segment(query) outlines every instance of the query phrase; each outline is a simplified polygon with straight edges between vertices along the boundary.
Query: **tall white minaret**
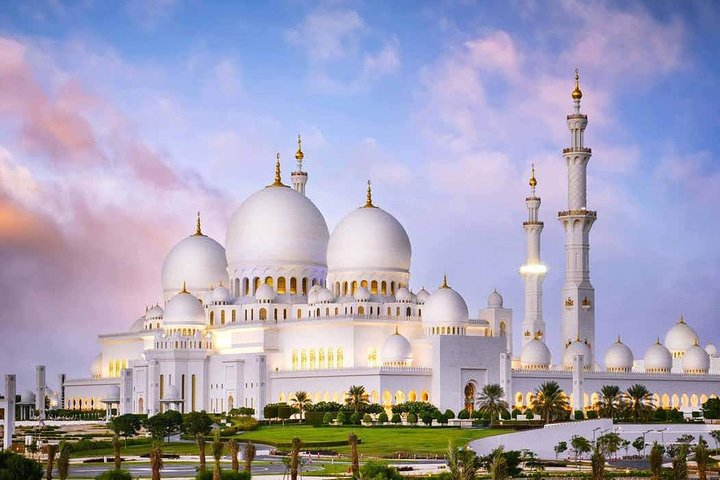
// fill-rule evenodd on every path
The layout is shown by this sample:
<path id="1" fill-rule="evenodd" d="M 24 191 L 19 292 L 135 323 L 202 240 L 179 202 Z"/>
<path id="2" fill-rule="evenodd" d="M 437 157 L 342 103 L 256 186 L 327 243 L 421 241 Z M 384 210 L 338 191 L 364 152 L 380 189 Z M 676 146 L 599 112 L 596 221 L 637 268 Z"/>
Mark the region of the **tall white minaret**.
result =
<path id="1" fill-rule="evenodd" d="M 559 213 L 558 218 L 564 228 L 566 260 L 564 285 L 562 291 L 562 335 L 563 349 L 571 342 L 578 339 L 588 344 L 592 353 L 590 363 L 594 362 L 595 292 L 590 280 L 589 253 L 589 234 L 596 217 L 596 212 L 587 209 L 587 166 L 591 156 L 591 149 L 584 146 L 584 132 L 587 125 L 587 116 L 580 113 L 580 102 L 582 95 L 579 85 L 579 71 L 576 69 L 575 88 L 572 93 L 574 104 L 574 112 L 566 117 L 571 137 L 571 146 L 562 150 L 568 173 L 568 209 Z"/>
<path id="2" fill-rule="evenodd" d="M 304 158 L 304 154 L 302 151 L 301 137 L 298 133 L 298 148 L 295 156 L 297 163 L 297 170 L 291 173 L 291 178 L 292 184 L 294 189 L 303 195 L 305 195 L 305 186 L 307 182 L 308 178 L 308 173 L 302 170 L 302 162 Z"/>
<path id="3" fill-rule="evenodd" d="M 543 228 L 543 222 L 539 221 L 538 213 L 541 202 L 535 191 L 537 184 L 534 165 L 533 164 L 531 177 L 529 181 L 530 189 L 530 195 L 525 199 L 528 210 L 528 220 L 522 223 L 526 234 L 527 252 L 526 263 L 519 269 L 524 281 L 524 317 L 522 327 L 522 347 L 535 337 L 544 341 L 545 327 L 542 310 L 542 284 L 547 271 L 546 266 L 541 263 L 540 254 L 540 241 Z"/>

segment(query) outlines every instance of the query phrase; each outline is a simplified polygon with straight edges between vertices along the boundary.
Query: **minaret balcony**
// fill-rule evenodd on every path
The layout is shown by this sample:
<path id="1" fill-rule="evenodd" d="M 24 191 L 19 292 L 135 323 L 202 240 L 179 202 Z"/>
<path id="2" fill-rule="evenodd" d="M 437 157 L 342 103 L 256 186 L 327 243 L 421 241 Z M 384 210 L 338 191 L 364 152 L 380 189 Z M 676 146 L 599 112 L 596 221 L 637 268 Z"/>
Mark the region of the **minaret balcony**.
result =
<path id="1" fill-rule="evenodd" d="M 575 210 L 571 210 L 563 211 L 558 212 L 558 218 L 567 217 L 573 217 L 571 216 L 584 217 L 597 218 L 597 212 L 585 209 L 579 209 Z"/>
<path id="2" fill-rule="evenodd" d="M 588 147 L 566 147 L 568 148 L 563 148 L 563 154 L 572 153 L 586 153 L 590 154 L 592 153 L 592 149 Z"/>
<path id="3" fill-rule="evenodd" d="M 543 222 L 539 221 L 524 221 L 523 224 L 523 226 L 543 226 L 544 224 Z"/>

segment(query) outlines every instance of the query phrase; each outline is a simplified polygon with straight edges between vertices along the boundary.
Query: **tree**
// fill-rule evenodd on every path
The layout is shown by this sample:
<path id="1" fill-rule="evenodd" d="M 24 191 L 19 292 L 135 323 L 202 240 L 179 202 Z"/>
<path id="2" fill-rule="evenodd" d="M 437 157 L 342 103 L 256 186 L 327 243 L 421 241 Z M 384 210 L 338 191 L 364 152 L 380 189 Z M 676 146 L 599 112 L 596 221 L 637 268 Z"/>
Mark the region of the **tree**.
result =
<path id="1" fill-rule="evenodd" d="M 646 445 L 644 436 L 639 436 L 632 442 L 632 446 L 637 450 L 638 454 L 638 455 L 645 449 Z"/>
<path id="2" fill-rule="evenodd" d="M 336 420 L 337 424 L 342 425 L 343 425 L 348 421 L 347 416 L 344 411 L 339 411 L 336 417 Z"/>
<path id="3" fill-rule="evenodd" d="M 583 453 L 588 453 L 593 449 L 589 440 L 583 437 L 578 435 L 574 435 L 571 439 L 571 443 L 570 443 L 576 462 Z"/>
<path id="4" fill-rule="evenodd" d="M 447 464 L 451 480 L 474 480 L 481 465 L 480 460 L 477 456 L 474 451 L 466 448 L 462 449 L 455 448 L 451 441 L 449 442 L 448 449 L 448 460 Z"/>
<path id="5" fill-rule="evenodd" d="M 720 448 L 720 430 L 714 430 L 709 433 L 715 442 L 717 448 Z"/>
<path id="6" fill-rule="evenodd" d="M 233 472 L 239 472 L 239 463 L 238 459 L 239 449 L 239 444 L 236 439 L 231 439 L 228 443 L 228 447 L 231 457 L 231 468 Z"/>
<path id="7" fill-rule="evenodd" d="M 356 413 L 363 410 L 368 404 L 368 395 L 365 390 L 365 386 L 360 386 L 352 385 L 346 393 L 345 403 L 353 409 Z"/>
<path id="8" fill-rule="evenodd" d="M 244 454 L 244 471 L 251 475 L 252 461 L 254 460 L 256 453 L 256 448 L 253 443 L 248 441 L 245 445 Z"/>
<path id="9" fill-rule="evenodd" d="M 682 445 L 675 449 L 674 455 L 672 455 L 672 478 L 675 480 L 687 480 L 688 476 L 687 459 L 687 449 L 686 445 Z"/>
<path id="10" fill-rule="evenodd" d="M 35 461 L 14 453 L 0 451 L 0 479 L 17 480 L 41 480 L 43 474 L 43 470 L 41 465 Z"/>
<path id="11" fill-rule="evenodd" d="M 554 448 L 555 453 L 556 455 L 556 459 L 558 459 L 559 455 L 567 451 L 568 447 L 567 442 L 565 441 L 560 441 Z"/>
<path id="12" fill-rule="evenodd" d="M 358 479 L 359 477 L 359 462 L 357 446 L 358 444 L 358 437 L 352 431 L 348 437 L 348 443 L 351 449 L 351 470 L 353 478 Z"/>
<path id="13" fill-rule="evenodd" d="M 506 458 L 503 453 L 503 447 L 501 446 L 494 450 L 491 454 L 492 459 L 488 467 L 488 472 L 493 480 L 505 480 L 509 478 L 507 470 L 507 462 Z"/>
<path id="14" fill-rule="evenodd" d="M 300 414 L 300 421 L 302 422 L 304 416 L 304 412 L 309 408 L 312 403 L 312 401 L 308 393 L 304 391 L 296 391 L 291 399 L 291 406 L 299 410 Z"/>
<path id="15" fill-rule="evenodd" d="M 169 411 L 149 417 L 144 421 L 144 425 L 154 439 L 160 440 L 174 432 L 178 431 L 182 425 L 182 416 L 178 411 L 169 410 Z"/>
<path id="16" fill-rule="evenodd" d="M 609 432 L 604 434 L 597 438 L 596 446 L 601 452 L 605 456 L 610 457 L 618 451 L 622 442 L 622 437 L 614 432 Z"/>
<path id="17" fill-rule="evenodd" d="M 214 463 L 213 480 L 221 480 L 220 461 L 223 453 L 224 447 L 224 443 L 220 439 L 219 431 L 216 431 L 212 445 L 212 448 Z"/>
<path id="18" fill-rule="evenodd" d="M 486 413 L 490 415 L 490 423 L 492 424 L 495 417 L 499 417 L 501 413 L 505 412 L 508 408 L 508 403 L 502 398 L 506 395 L 501 385 L 497 384 L 487 384 L 482 389 L 478 397 L 478 403 L 477 401 L 478 410 L 482 413 Z"/>
<path id="19" fill-rule="evenodd" d="M 72 446 L 64 440 L 60 442 L 59 449 L 59 453 L 57 461 L 57 468 L 58 472 L 59 480 L 66 480 L 69 474 L 69 463 Z"/>
<path id="20" fill-rule="evenodd" d="M 112 443 L 114 458 L 114 466 L 116 471 L 121 470 L 122 466 L 121 447 L 117 433 L 113 436 Z"/>
<path id="21" fill-rule="evenodd" d="M 707 480 L 707 470 L 709 465 L 712 460 L 709 452 L 707 442 L 700 436 L 697 444 L 694 449 L 694 458 L 696 462 L 698 472 L 699 480 Z"/>
<path id="22" fill-rule="evenodd" d="M 416 414 L 412 413 L 408 413 L 406 419 L 407 423 L 413 425 L 417 424 L 418 420 L 418 418 Z"/>
<path id="23" fill-rule="evenodd" d="M 450 409 L 446 409 L 446 410 L 444 413 L 445 418 L 449 420 L 454 419 L 455 417 L 455 413 Z"/>
<path id="24" fill-rule="evenodd" d="M 138 415 L 130 414 L 124 414 L 113 418 L 110 422 L 110 429 L 116 434 L 126 439 L 136 435 L 142 426 L 142 421 Z"/>
<path id="25" fill-rule="evenodd" d="M 652 395 L 644 385 L 636 384 L 629 387 L 626 392 L 627 404 L 627 410 L 634 422 L 638 422 L 642 418 L 652 411 Z"/>
<path id="26" fill-rule="evenodd" d="M 627 457 L 629 454 L 629 449 L 631 445 L 631 443 L 630 441 L 623 438 L 620 441 L 620 448 L 624 449 L 625 451 L 625 456 Z"/>
<path id="27" fill-rule="evenodd" d="M 296 437 L 292 439 L 291 459 L 290 470 L 291 480 L 297 480 L 298 476 L 299 458 L 299 454 L 302 443 L 299 438 Z"/>
<path id="28" fill-rule="evenodd" d="M 58 449 L 58 445 L 54 444 L 47 444 L 47 456 L 46 479 L 48 480 L 52 480 L 53 467 L 55 459 Z"/>
<path id="29" fill-rule="evenodd" d="M 370 461 L 364 464 L 360 471 L 360 477 L 364 480 L 404 480 L 404 477 L 400 474 L 396 468 L 387 465 L 383 463 Z"/>
<path id="30" fill-rule="evenodd" d="M 545 381 L 535 390 L 535 395 L 532 401 L 532 407 L 533 411 L 539 414 L 544 418 L 546 423 L 550 423 L 554 420 L 559 418 L 569 410 L 569 405 L 567 397 L 556 381 Z"/>
<path id="31" fill-rule="evenodd" d="M 604 476 L 605 458 L 602 452 L 596 447 L 595 447 L 591 456 L 592 478 L 594 480 L 603 480 Z"/>
<path id="32" fill-rule="evenodd" d="M 212 431 L 212 427 L 213 421 L 205 411 L 199 412 L 190 412 L 183 417 L 183 430 L 189 435 L 196 437 L 198 434 L 207 435 Z"/>
<path id="33" fill-rule="evenodd" d="M 200 433 L 196 435 L 196 444 L 198 448 L 199 456 L 199 471 L 206 471 L 206 455 L 205 448 L 206 444 L 204 435 Z"/>
<path id="34" fill-rule="evenodd" d="M 387 413 L 383 411 L 378 416 L 378 422 L 381 424 L 387 423 L 389 420 Z"/>
<path id="35" fill-rule="evenodd" d="M 391 423 L 395 424 L 396 425 L 401 423 L 402 421 L 400 414 L 396 413 L 394 413 L 391 418 Z"/>
<path id="36" fill-rule="evenodd" d="M 663 459 L 664 449 L 658 442 L 654 442 L 650 452 L 649 461 L 651 476 L 652 480 L 662 480 L 662 463 Z"/>
<path id="37" fill-rule="evenodd" d="M 704 403 L 702 405 L 702 409 L 704 418 L 709 419 L 720 419 L 720 398 L 713 397 L 709 399 Z"/>
<path id="38" fill-rule="evenodd" d="M 614 418 L 616 414 L 620 411 L 623 403 L 623 395 L 619 387 L 615 385 L 606 385 L 601 387 L 600 394 L 598 400 L 593 407 L 602 418 Z"/>
<path id="39" fill-rule="evenodd" d="M 153 480 L 161 480 L 160 471 L 163 467 L 162 451 L 159 444 L 155 444 L 150 451 L 150 463 L 152 475 L 151 478 Z"/>

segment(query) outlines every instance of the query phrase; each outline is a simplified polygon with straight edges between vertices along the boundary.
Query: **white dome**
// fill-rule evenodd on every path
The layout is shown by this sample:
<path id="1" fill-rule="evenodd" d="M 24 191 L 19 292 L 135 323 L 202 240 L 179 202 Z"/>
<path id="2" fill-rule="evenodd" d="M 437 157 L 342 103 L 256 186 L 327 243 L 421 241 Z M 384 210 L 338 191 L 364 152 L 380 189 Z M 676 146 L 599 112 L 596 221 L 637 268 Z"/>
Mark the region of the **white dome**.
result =
<path id="1" fill-rule="evenodd" d="M 325 287 L 321 287 L 317 294 L 317 303 L 330 303 L 334 302 L 335 298 L 334 294 L 329 289 Z"/>
<path id="2" fill-rule="evenodd" d="M 604 358 L 606 370 L 614 372 L 629 372 L 632 368 L 634 360 L 634 357 L 632 352 L 628 346 L 621 342 L 619 336 L 617 340 L 607 351 Z"/>
<path id="3" fill-rule="evenodd" d="M 522 349 L 521 354 L 521 362 L 522 368 L 531 369 L 544 369 L 548 368 L 551 362 L 551 354 L 548 348 L 544 342 L 538 339 L 534 338 L 527 343 Z"/>
<path id="4" fill-rule="evenodd" d="M 469 317 L 467 305 L 462 296 L 444 283 L 442 286 L 429 296 L 425 303 L 425 309 L 423 315 L 423 323 L 449 325 L 467 324 Z"/>
<path id="5" fill-rule="evenodd" d="M 317 303 L 318 303 L 318 297 L 320 289 L 320 285 L 316 284 L 311 287 L 308 291 L 308 304 L 313 305 Z"/>
<path id="6" fill-rule="evenodd" d="M 163 290 L 167 296 L 182 290 L 184 283 L 190 292 L 207 291 L 211 286 L 221 282 L 228 283 L 227 264 L 225 250 L 218 242 L 207 236 L 200 234 L 194 234 L 182 240 L 172 248 L 165 258 L 162 268 L 161 281 Z"/>
<path id="7" fill-rule="evenodd" d="M 145 317 L 146 319 L 151 320 L 157 320 L 162 319 L 164 314 L 164 310 L 158 305 L 157 304 L 151 308 L 146 312 Z"/>
<path id="8" fill-rule="evenodd" d="M 228 289 L 221 285 L 214 288 L 211 297 L 211 301 L 216 304 L 220 304 L 229 303 L 232 299 L 231 295 Z"/>
<path id="9" fill-rule="evenodd" d="M 644 356 L 644 367 L 647 373 L 669 373 L 672 367 L 672 356 L 669 350 L 658 341 L 649 347 Z"/>
<path id="10" fill-rule="evenodd" d="M 713 357 L 717 356 L 718 352 L 717 346 L 711 343 L 707 345 L 706 344 L 705 350 L 709 356 Z"/>
<path id="11" fill-rule="evenodd" d="M 361 302 L 365 302 L 370 300 L 371 296 L 371 295 L 367 288 L 360 286 L 358 287 L 357 287 L 353 296 L 356 301 Z"/>
<path id="12" fill-rule="evenodd" d="M 340 221 L 333 231 L 329 242 L 327 251 L 328 267 L 330 272 L 338 273 L 351 271 L 356 272 L 409 272 L 411 261 L 411 247 L 409 238 L 403 226 L 390 214 L 381 208 L 373 207 L 361 207 L 352 212 Z"/>
<path id="13" fill-rule="evenodd" d="M 688 325 L 684 322 L 684 318 L 681 316 L 680 320 L 670 329 L 666 335 L 664 342 L 665 346 L 674 354 L 681 354 L 697 343 L 698 343 L 698 337 L 695 331 Z"/>
<path id="14" fill-rule="evenodd" d="M 175 326 L 205 326 L 205 312 L 198 298 L 186 291 L 182 291 L 168 301 L 164 313 L 164 319 L 163 323 L 164 327 Z"/>
<path id="15" fill-rule="evenodd" d="M 422 288 L 421 289 L 418 293 L 417 292 L 416 299 L 417 303 L 422 304 L 424 304 L 427 300 L 427 299 L 430 295 L 430 294 L 426 289 Z"/>
<path id="16" fill-rule="evenodd" d="M 383 364 L 400 364 L 407 365 L 411 363 L 413 358 L 412 348 L 410 343 L 403 335 L 399 334 L 396 329 L 396 332 L 385 340 L 381 352 L 381 357 Z"/>
<path id="17" fill-rule="evenodd" d="M 406 287 L 402 287 L 397 290 L 397 291 L 395 295 L 395 298 L 397 302 L 404 303 L 408 303 L 412 301 L 412 294 Z"/>
<path id="18" fill-rule="evenodd" d="M 325 221 L 321 213 L 310 199 L 291 188 L 281 187 L 266 187 L 247 198 L 234 213 L 229 224 L 226 238 L 227 252 L 227 259 L 230 266 L 263 266 L 267 267 L 290 266 L 325 266 L 329 232 Z"/>
<path id="19" fill-rule="evenodd" d="M 489 308 L 503 308 L 503 297 L 498 293 L 496 289 L 489 295 L 487 303 Z"/>
<path id="20" fill-rule="evenodd" d="M 29 390 L 26 390 L 21 394 L 20 399 L 20 403 L 25 404 L 34 404 L 36 399 L 36 397 L 35 393 Z"/>
<path id="21" fill-rule="evenodd" d="M 273 302 L 276 298 L 276 294 L 274 290 L 267 284 L 261 284 L 257 289 L 255 293 L 255 299 L 260 303 L 269 303 Z"/>
<path id="22" fill-rule="evenodd" d="M 94 378 L 98 378 L 102 377 L 102 355 L 98 354 L 94 359 L 91 365 L 91 376 Z"/>
<path id="23" fill-rule="evenodd" d="M 107 390 L 103 399 L 101 399 L 104 403 L 113 402 L 119 402 L 120 398 L 120 390 L 119 386 L 110 386 Z"/>
<path id="24" fill-rule="evenodd" d="M 583 368 L 588 368 L 591 364 L 591 351 L 589 347 L 586 343 L 579 340 L 576 340 L 567 346 L 563 354 L 563 366 L 567 369 L 571 369 L 574 364 L 574 357 L 578 355 L 583 355 Z"/>
<path id="25" fill-rule="evenodd" d="M 682 367 L 684 373 L 698 374 L 707 373 L 710 367 L 710 359 L 708 353 L 703 348 L 696 344 L 695 344 L 686 351 L 682 359 Z"/>

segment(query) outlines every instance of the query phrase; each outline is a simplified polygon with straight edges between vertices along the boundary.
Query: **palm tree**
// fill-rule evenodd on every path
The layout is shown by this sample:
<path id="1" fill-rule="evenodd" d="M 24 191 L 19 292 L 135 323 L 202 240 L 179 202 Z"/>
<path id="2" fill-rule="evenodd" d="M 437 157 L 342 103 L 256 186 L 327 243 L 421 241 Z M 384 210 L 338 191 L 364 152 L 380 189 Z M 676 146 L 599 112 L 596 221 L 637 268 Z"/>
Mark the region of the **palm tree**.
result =
<path id="1" fill-rule="evenodd" d="M 228 448 L 230 452 L 231 458 L 231 467 L 233 472 L 239 472 L 239 463 L 238 458 L 239 448 L 239 444 L 236 439 L 231 439 L 228 443 Z"/>
<path id="2" fill-rule="evenodd" d="M 53 464 L 54 466 L 55 457 L 57 453 L 58 449 L 58 445 L 54 444 L 47 444 L 47 457 L 46 480 L 52 480 Z"/>
<path id="3" fill-rule="evenodd" d="M 348 437 L 348 443 L 351 448 L 351 470 L 353 478 L 358 479 L 359 477 L 359 460 L 357 447 L 358 443 L 358 438 L 355 434 L 351 432 Z"/>
<path id="4" fill-rule="evenodd" d="M 69 464 L 71 449 L 71 445 L 65 441 L 61 441 L 59 448 L 59 455 L 57 461 L 57 465 L 58 475 L 60 480 L 66 480 L 69 474 Z"/>
<path id="5" fill-rule="evenodd" d="M 709 464 L 712 460 L 707 447 L 708 447 L 707 442 L 700 436 L 697 444 L 694 449 L 694 455 L 697 466 L 698 475 L 700 480 L 707 480 L 707 471 Z"/>
<path id="6" fill-rule="evenodd" d="M 501 413 L 507 410 L 509 404 L 503 399 L 505 393 L 501 385 L 497 384 L 488 384 L 483 387 L 478 398 L 478 408 L 481 413 L 486 413 L 490 415 L 490 421 L 492 425 L 495 416 L 500 417 Z"/>
<path id="7" fill-rule="evenodd" d="M 157 444 L 151 448 L 150 453 L 150 462 L 152 474 L 151 479 L 154 480 L 161 480 L 160 471 L 163 467 L 162 451 L 159 445 Z"/>
<path id="8" fill-rule="evenodd" d="M 224 447 L 224 443 L 220 440 L 219 431 L 216 430 L 212 446 L 212 449 L 214 461 L 214 465 L 213 480 L 221 480 L 220 462 L 223 452 Z"/>
<path id="9" fill-rule="evenodd" d="M 535 390 L 535 395 L 532 401 L 532 407 L 533 411 L 539 414 L 544 418 L 547 424 L 558 418 L 570 408 L 567 397 L 556 381 L 545 381 Z"/>
<path id="10" fill-rule="evenodd" d="M 672 459 L 672 478 L 675 480 L 687 480 L 688 476 L 687 459 L 687 451 L 685 445 L 681 445 L 677 450 L 675 454 Z"/>
<path id="11" fill-rule="evenodd" d="M 627 408 L 633 419 L 636 422 L 643 416 L 653 408 L 652 403 L 652 396 L 648 389 L 643 385 L 639 384 L 636 384 L 629 387 L 626 392 L 627 402 Z"/>
<path id="12" fill-rule="evenodd" d="M 252 461 L 254 460 L 256 453 L 256 448 L 253 443 L 248 441 L 245 445 L 244 456 L 244 470 L 250 474 L 251 473 Z"/>
<path id="13" fill-rule="evenodd" d="M 596 447 L 595 447 L 591 456 L 592 480 L 603 480 L 604 476 L 605 458 L 601 451 Z"/>
<path id="14" fill-rule="evenodd" d="M 198 448 L 199 456 L 199 471 L 206 471 L 206 460 L 205 443 L 205 439 L 203 434 L 198 434 L 196 437 L 196 443 Z"/>
<path id="15" fill-rule="evenodd" d="M 302 423 L 304 413 L 307 409 L 312 403 L 311 399 L 307 392 L 303 391 L 296 391 L 291 399 L 291 406 L 298 409 L 300 412 L 300 420 Z"/>
<path id="16" fill-rule="evenodd" d="M 298 476 L 299 458 L 299 453 L 302 443 L 299 438 L 296 437 L 292 439 L 292 444 L 290 464 L 290 472 L 291 480 L 297 480 Z"/>
<path id="17" fill-rule="evenodd" d="M 491 455 L 491 461 L 488 467 L 488 472 L 492 480 L 505 480 L 509 478 L 507 470 L 507 460 L 504 454 L 503 447 L 501 446 L 494 450 Z"/>
<path id="18" fill-rule="evenodd" d="M 363 410 L 368 404 L 368 395 L 365 390 L 365 386 L 358 386 L 352 385 L 346 394 L 345 403 L 353 408 L 354 412 L 358 413 L 356 412 Z"/>
<path id="19" fill-rule="evenodd" d="M 661 480 L 662 476 L 662 464 L 664 449 L 658 442 L 654 442 L 650 452 L 649 461 L 651 473 L 651 478 L 654 480 Z"/>
<path id="20" fill-rule="evenodd" d="M 114 462 L 115 470 L 121 470 L 122 466 L 122 461 L 120 453 L 121 446 L 118 435 L 116 434 L 112 438 L 112 443 L 114 458 Z"/>
<path id="21" fill-rule="evenodd" d="M 614 418 L 617 412 L 621 409 L 623 401 L 623 395 L 618 385 L 604 385 L 601 389 L 599 398 L 593 407 L 598 413 L 601 418 Z"/>
<path id="22" fill-rule="evenodd" d="M 451 441 L 448 445 L 448 468 L 451 480 L 474 480 L 476 476 L 477 472 L 480 467 L 480 461 L 475 452 L 466 448 L 462 449 L 456 449 Z"/>

